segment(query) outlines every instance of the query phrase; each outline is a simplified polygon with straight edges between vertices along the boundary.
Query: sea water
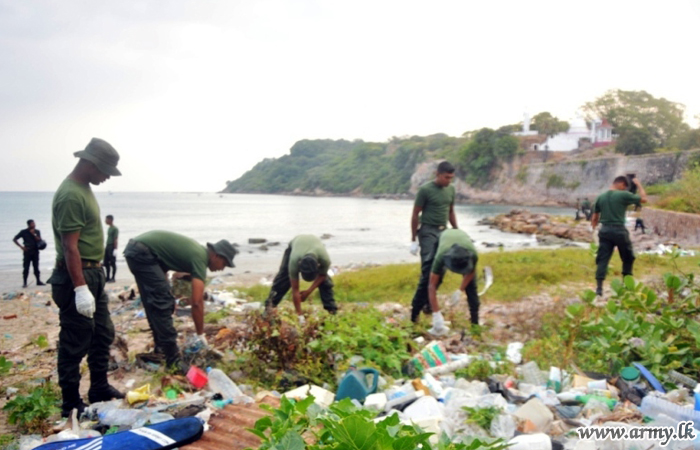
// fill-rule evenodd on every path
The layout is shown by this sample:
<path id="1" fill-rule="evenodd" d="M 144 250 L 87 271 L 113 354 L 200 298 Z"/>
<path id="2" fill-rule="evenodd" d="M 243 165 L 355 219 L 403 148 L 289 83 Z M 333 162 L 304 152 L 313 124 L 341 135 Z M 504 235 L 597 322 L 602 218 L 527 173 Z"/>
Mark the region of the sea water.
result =
<path id="1" fill-rule="evenodd" d="M 203 244 L 224 239 L 239 244 L 240 253 L 236 256 L 234 272 L 276 272 L 287 243 L 297 234 L 327 235 L 324 241 L 334 265 L 345 266 L 352 264 L 418 262 L 419 258 L 409 253 L 412 201 L 345 197 L 318 197 L 242 194 L 194 193 L 152 193 L 111 192 L 95 190 L 102 216 L 111 214 L 120 231 L 118 260 L 119 270 L 127 270 L 121 252 L 130 238 L 151 230 L 169 230 L 188 236 Z M 51 204 L 53 192 L 0 192 L 0 271 L 21 271 L 22 253 L 12 242 L 13 237 L 26 226 L 26 220 L 34 219 L 48 245 L 47 249 L 41 252 L 41 268 L 45 279 L 53 265 L 55 246 L 51 225 Z M 530 235 L 506 233 L 476 224 L 480 219 L 510 211 L 514 207 L 506 205 L 478 205 L 458 204 L 455 209 L 459 227 L 467 232 L 477 244 L 478 251 L 487 251 L 485 243 L 501 243 L 507 248 L 518 248 L 533 244 Z M 573 208 L 555 208 L 535 207 L 531 211 L 573 216 Z M 247 244 L 250 238 L 266 238 L 268 251 L 260 249 L 260 244 Z"/>

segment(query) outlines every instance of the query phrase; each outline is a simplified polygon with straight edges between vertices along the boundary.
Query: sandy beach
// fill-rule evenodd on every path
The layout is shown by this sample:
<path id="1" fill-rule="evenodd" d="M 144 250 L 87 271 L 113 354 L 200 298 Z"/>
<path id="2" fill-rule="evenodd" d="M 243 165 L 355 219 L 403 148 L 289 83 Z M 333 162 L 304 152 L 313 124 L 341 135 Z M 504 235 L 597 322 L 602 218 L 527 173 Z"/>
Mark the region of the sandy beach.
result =
<path id="1" fill-rule="evenodd" d="M 28 288 L 21 288 L 21 267 L 16 271 L 0 271 L 0 349 L 3 355 L 16 366 L 24 365 L 27 369 L 0 378 L 0 388 L 18 385 L 40 383 L 44 378 L 56 382 L 56 351 L 59 329 L 58 309 L 51 299 L 51 285 L 36 286 L 32 275 Z M 117 282 L 106 284 L 105 289 L 110 299 L 110 308 L 115 329 L 116 341 L 127 345 L 113 345 L 112 356 L 115 361 L 131 360 L 136 354 L 150 351 L 152 346 L 151 334 L 146 319 L 137 315 L 141 308 L 132 309 L 132 302 L 119 300 L 119 294 L 129 291 L 134 284 L 134 278 L 128 270 L 120 270 L 117 275 Z M 234 268 L 217 274 L 213 278 L 215 284 L 208 286 L 209 291 L 253 285 L 272 275 L 265 273 L 236 273 Z M 128 371 L 121 368 L 110 373 L 110 382 L 120 390 L 126 390 L 129 385 L 139 386 L 150 381 L 153 374 L 137 366 Z M 194 332 L 194 324 L 189 316 L 175 316 L 176 327 L 182 336 Z M 84 375 L 81 385 L 81 394 L 86 395 L 89 384 L 89 373 L 84 359 L 81 369 Z M 0 412 L 0 434 L 14 432 L 14 427 L 9 426 L 4 419 L 4 413 Z M 50 271 L 43 271 L 45 281 L 50 275 Z M 4 396 L 0 401 L 0 409 L 5 404 Z"/>

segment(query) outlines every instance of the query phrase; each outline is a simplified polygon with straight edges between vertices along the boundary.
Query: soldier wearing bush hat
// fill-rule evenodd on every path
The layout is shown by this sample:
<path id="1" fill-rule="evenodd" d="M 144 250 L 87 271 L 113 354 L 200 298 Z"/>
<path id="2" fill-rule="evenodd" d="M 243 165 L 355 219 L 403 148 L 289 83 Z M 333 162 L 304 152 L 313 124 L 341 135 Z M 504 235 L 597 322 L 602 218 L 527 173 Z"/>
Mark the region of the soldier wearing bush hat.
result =
<path id="1" fill-rule="evenodd" d="M 124 255 L 130 270 L 134 276 L 140 292 L 148 322 L 152 332 L 157 353 L 162 352 L 167 366 L 183 373 L 186 368 L 182 363 L 177 341 L 177 332 L 173 324 L 172 314 L 176 300 L 172 293 L 166 274 L 169 270 L 188 274 L 192 284 L 191 311 L 196 331 L 195 341 L 193 345 L 201 349 L 208 346 L 204 331 L 204 289 L 207 270 L 220 271 L 227 267 L 234 267 L 233 259 L 238 252 L 228 240 L 223 240 L 203 246 L 191 238 L 169 231 L 154 230 L 142 234 L 130 240 L 125 248 Z"/>
<path id="2" fill-rule="evenodd" d="M 80 363 L 86 355 L 90 376 L 90 388 L 87 396 L 91 403 L 110 400 L 114 398 L 123 398 L 124 394 L 118 391 L 108 383 L 109 348 L 115 336 L 108 306 L 108 298 L 104 290 L 105 278 L 100 262 L 104 255 L 104 238 L 99 206 L 90 185 L 98 185 L 113 176 L 122 175 L 117 168 L 119 153 L 103 139 L 93 138 L 84 149 L 73 154 L 80 159 L 73 170 L 57 189 L 52 202 L 52 224 L 56 246 L 56 264 L 48 283 L 52 285 L 52 297 L 59 309 L 60 328 L 58 348 L 58 375 L 63 401 L 61 415 L 66 417 L 76 408 L 80 414 L 85 407 L 79 392 L 80 378 Z"/>

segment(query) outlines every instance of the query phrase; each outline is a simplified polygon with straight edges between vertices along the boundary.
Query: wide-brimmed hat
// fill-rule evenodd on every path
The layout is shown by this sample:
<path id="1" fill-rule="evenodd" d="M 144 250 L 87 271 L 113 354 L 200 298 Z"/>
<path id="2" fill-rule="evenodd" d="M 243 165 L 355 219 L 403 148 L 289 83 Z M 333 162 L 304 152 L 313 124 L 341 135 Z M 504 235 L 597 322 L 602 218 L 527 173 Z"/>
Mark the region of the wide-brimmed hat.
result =
<path id="1" fill-rule="evenodd" d="M 312 281 L 318 276 L 319 268 L 319 264 L 317 259 L 315 255 L 311 254 L 307 254 L 300 260 L 299 265 L 299 270 L 303 279 L 306 281 Z"/>
<path id="2" fill-rule="evenodd" d="M 214 244 L 208 242 L 206 246 L 215 253 L 220 256 L 224 258 L 228 267 L 235 267 L 233 260 L 235 256 L 238 252 L 228 240 L 223 239 Z"/>
<path id="3" fill-rule="evenodd" d="M 120 176 L 121 172 L 116 168 L 119 160 L 119 155 L 115 149 L 110 144 L 103 140 L 98 138 L 93 138 L 89 143 L 84 150 L 78 151 L 74 153 L 74 156 L 92 162 L 103 174 L 111 176 Z"/>
<path id="4" fill-rule="evenodd" d="M 459 274 L 466 274 L 472 272 L 474 269 L 474 254 L 469 250 L 457 244 L 453 244 L 444 255 L 444 263 L 447 268 L 452 271 Z"/>

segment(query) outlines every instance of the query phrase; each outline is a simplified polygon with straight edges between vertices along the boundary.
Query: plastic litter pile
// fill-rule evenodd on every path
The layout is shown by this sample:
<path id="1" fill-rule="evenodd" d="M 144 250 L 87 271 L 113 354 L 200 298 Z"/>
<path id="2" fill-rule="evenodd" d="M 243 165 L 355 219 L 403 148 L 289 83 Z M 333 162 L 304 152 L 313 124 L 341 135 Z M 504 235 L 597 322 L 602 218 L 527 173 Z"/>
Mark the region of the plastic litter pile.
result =
<path id="1" fill-rule="evenodd" d="M 512 449 L 572 449 L 576 450 L 613 449 L 700 449 L 700 388 L 696 380 L 671 370 L 666 381 L 678 388 L 666 393 L 662 384 L 642 366 L 626 367 L 618 374 L 601 375 L 580 373 L 570 374 L 556 367 L 543 372 L 534 361 L 522 364 L 521 343 L 510 343 L 505 358 L 517 365 L 518 378 L 507 375 L 492 375 L 486 382 L 455 377 L 454 372 L 479 359 L 472 355 L 447 353 L 442 342 L 432 341 L 409 362 L 413 369 L 420 369 L 422 376 L 388 383 L 376 369 L 351 369 L 340 379 L 338 391 L 334 393 L 323 387 L 305 385 L 283 393 L 261 391 L 256 397 L 248 386 L 239 386 L 219 369 L 202 370 L 192 365 L 186 378 L 197 391 L 191 394 L 165 389 L 161 396 L 153 395 L 149 384 L 130 390 L 126 399 L 91 404 L 79 423 L 74 416 L 70 428 L 44 440 L 37 436 L 24 436 L 19 443 L 20 450 L 29 450 L 47 442 L 100 436 L 184 417 L 197 417 L 206 423 L 215 412 L 230 403 L 249 404 L 267 395 L 282 396 L 298 401 L 312 395 L 317 405 L 326 408 L 336 401 L 349 397 L 356 405 L 376 412 L 378 421 L 397 413 L 402 423 L 413 423 L 433 434 L 434 443 L 443 432 L 457 443 L 467 437 L 500 438 L 506 440 Z M 581 440 L 575 430 L 582 427 L 623 427 L 627 428 L 664 426 L 675 427 L 681 421 L 691 421 L 698 438 L 694 441 L 672 440 L 662 447 L 659 439 L 617 440 Z M 488 409 L 494 413 L 488 425 L 473 419 L 472 414 L 481 409 Z M 500 362 L 492 361 L 497 373 Z"/>
<path id="2" fill-rule="evenodd" d="M 670 371 L 667 381 L 679 387 L 669 393 L 641 364 L 625 368 L 618 375 L 570 374 L 556 367 L 543 372 L 534 361 L 521 365 L 520 343 L 510 343 L 506 357 L 517 365 L 518 379 L 505 375 L 493 375 L 485 382 L 456 378 L 453 372 L 468 365 L 477 358 L 469 355 L 448 355 L 440 342 L 431 342 L 411 360 L 412 364 L 423 369 L 422 377 L 409 380 L 398 380 L 389 386 L 374 369 L 351 370 L 343 378 L 336 394 L 316 386 L 304 386 L 283 394 L 287 398 L 300 399 L 312 394 L 318 406 L 327 407 L 335 400 L 350 397 L 356 405 L 377 411 L 378 419 L 397 413 L 403 423 L 413 423 L 432 433 L 435 441 L 443 431 L 455 442 L 467 437 L 501 438 L 509 442 L 511 449 L 574 449 L 578 450 L 611 449 L 700 449 L 700 389 L 695 381 L 679 373 Z M 622 427 L 630 429 L 644 427 L 676 427 L 680 421 L 691 421 L 697 437 L 694 442 L 690 440 L 671 440 L 662 444 L 662 439 L 595 440 L 579 438 L 576 429 L 581 428 Z M 486 429 L 470 418 L 470 412 L 487 408 L 497 412 Z"/>

